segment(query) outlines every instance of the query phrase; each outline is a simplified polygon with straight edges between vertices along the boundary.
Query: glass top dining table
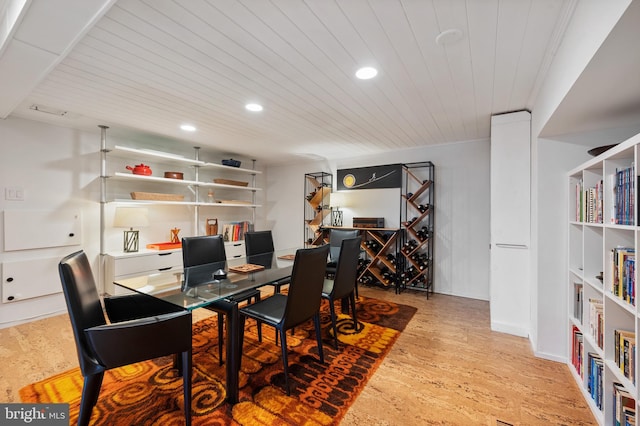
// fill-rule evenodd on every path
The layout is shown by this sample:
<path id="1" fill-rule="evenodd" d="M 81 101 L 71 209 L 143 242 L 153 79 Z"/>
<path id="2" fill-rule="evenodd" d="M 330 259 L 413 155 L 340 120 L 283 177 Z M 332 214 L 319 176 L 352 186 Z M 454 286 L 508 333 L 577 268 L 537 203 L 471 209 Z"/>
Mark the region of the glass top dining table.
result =
<path id="1" fill-rule="evenodd" d="M 226 326 L 226 368 L 227 400 L 231 403 L 238 402 L 238 388 L 241 353 L 240 342 L 240 322 L 237 303 L 229 298 L 246 290 L 257 288 L 276 283 L 290 277 L 297 248 L 291 248 L 259 255 L 231 259 L 224 262 L 217 262 L 185 268 L 181 270 L 161 271 L 135 277 L 118 279 L 113 283 L 119 287 L 138 293 L 143 293 L 188 310 L 204 307 L 225 314 Z"/>

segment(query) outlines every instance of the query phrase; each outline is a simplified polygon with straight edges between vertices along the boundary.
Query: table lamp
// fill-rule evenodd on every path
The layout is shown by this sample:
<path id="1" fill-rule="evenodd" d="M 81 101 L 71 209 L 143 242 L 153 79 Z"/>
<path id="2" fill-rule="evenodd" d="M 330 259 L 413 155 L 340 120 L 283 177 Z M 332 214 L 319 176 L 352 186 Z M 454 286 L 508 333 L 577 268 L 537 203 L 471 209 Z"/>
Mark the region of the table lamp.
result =
<path id="1" fill-rule="evenodd" d="M 139 249 L 139 231 L 132 228 L 137 227 L 141 227 L 148 226 L 148 211 L 146 208 L 136 207 L 117 207 L 115 212 L 114 223 L 114 227 L 119 227 L 130 228 L 124 231 L 124 243 L 123 248 L 124 252 L 137 252 Z"/>
<path id="2" fill-rule="evenodd" d="M 345 192 L 334 192 L 330 194 L 331 220 L 331 225 L 339 227 L 343 226 L 343 213 L 340 209 L 340 206 L 345 207 L 347 203 L 347 198 Z"/>

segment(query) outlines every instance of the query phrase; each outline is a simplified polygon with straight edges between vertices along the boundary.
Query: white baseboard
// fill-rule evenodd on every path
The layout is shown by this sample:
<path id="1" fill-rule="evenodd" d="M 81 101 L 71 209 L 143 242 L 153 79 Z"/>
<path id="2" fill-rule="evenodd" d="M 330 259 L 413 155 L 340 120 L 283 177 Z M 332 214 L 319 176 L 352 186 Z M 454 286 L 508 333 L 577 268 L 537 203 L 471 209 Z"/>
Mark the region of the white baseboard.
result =
<path id="1" fill-rule="evenodd" d="M 522 327 L 516 325 L 504 323 L 497 322 L 491 321 L 491 330 L 493 331 L 500 332 L 526 338 L 529 334 L 528 330 Z"/>

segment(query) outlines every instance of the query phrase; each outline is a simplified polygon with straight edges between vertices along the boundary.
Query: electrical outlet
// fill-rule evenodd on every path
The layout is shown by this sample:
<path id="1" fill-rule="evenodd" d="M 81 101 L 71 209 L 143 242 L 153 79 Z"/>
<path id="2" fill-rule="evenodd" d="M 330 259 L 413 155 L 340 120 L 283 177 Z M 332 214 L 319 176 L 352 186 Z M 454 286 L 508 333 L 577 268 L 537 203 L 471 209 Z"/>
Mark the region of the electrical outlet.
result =
<path id="1" fill-rule="evenodd" d="M 5 187 L 5 200 L 16 201 L 23 201 L 24 199 L 24 189 L 21 187 Z"/>

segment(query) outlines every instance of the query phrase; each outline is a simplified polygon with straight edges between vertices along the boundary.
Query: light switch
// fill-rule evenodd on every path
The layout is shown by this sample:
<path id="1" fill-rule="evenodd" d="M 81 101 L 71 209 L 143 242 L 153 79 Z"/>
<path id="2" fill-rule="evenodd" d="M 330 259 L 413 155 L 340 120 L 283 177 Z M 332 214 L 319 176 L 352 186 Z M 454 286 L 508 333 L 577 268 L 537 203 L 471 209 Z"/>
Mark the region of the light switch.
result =
<path id="1" fill-rule="evenodd" d="M 21 187 L 6 187 L 5 190 L 5 200 L 18 201 L 23 201 L 24 199 L 24 189 Z"/>

